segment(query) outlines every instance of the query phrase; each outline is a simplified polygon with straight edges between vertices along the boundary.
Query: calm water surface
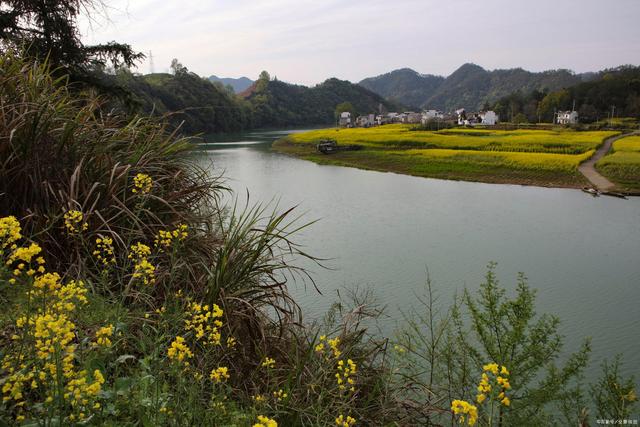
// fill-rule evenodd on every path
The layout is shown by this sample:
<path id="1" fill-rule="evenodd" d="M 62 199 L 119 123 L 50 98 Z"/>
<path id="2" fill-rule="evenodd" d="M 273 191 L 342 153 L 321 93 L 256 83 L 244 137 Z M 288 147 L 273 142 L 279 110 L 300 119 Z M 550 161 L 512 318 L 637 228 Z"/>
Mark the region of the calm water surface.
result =
<path id="1" fill-rule="evenodd" d="M 640 198 L 625 200 L 608 197 L 593 198 L 577 190 L 555 189 L 436 180 L 332 166 L 323 166 L 270 151 L 271 142 L 289 132 L 253 132 L 204 146 L 203 160 L 217 171 L 225 170 L 230 185 L 242 199 L 247 189 L 253 201 L 279 200 L 283 209 L 297 204 L 308 220 L 321 219 L 297 238 L 307 251 L 319 257 L 330 258 L 331 271 L 313 267 L 315 280 L 323 295 L 319 295 L 309 286 L 294 285 L 291 290 L 309 317 L 320 316 L 336 298 L 336 292 L 356 286 L 372 287 L 379 301 L 387 305 L 387 331 L 392 331 L 395 320 L 414 303 L 416 293 L 423 291 L 427 268 L 443 303 L 466 287 L 473 290 L 481 284 L 489 261 L 498 261 L 497 273 L 502 285 L 513 291 L 516 285 L 517 272 L 525 272 L 531 286 L 538 290 L 537 312 L 558 314 L 562 321 L 561 331 L 566 337 L 566 351 L 576 350 L 584 336 L 593 338 L 592 364 L 587 376 L 592 379 L 599 371 L 599 361 L 621 352 L 624 357 L 624 372 L 640 378 Z"/>

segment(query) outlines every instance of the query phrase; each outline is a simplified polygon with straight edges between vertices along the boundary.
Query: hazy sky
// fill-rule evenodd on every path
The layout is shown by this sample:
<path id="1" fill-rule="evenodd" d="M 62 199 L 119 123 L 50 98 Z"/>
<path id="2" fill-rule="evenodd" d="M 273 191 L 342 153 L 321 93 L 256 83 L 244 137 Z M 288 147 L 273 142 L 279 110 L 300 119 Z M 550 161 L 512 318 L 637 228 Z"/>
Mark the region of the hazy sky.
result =
<path id="1" fill-rule="evenodd" d="M 108 0 L 107 20 L 95 13 L 92 25 L 85 18 L 81 24 L 86 44 L 113 40 L 130 43 L 134 49 L 147 53 L 152 50 L 156 72 L 167 71 L 172 58 L 176 58 L 191 71 L 203 76 L 214 74 L 223 77 L 245 76 L 255 79 L 263 68 L 281 80 L 309 85 L 334 77 L 355 81 L 403 67 L 410 67 L 421 73 L 448 75 L 464 62 L 473 62 L 488 69 L 520 67 L 534 71 L 567 67 L 578 72 L 592 71 L 624 64 L 640 64 L 640 0 L 483 0 L 439 0 L 326 0 L 320 1 L 280 0 Z M 140 72 L 149 73 L 148 59 L 138 67 Z"/>

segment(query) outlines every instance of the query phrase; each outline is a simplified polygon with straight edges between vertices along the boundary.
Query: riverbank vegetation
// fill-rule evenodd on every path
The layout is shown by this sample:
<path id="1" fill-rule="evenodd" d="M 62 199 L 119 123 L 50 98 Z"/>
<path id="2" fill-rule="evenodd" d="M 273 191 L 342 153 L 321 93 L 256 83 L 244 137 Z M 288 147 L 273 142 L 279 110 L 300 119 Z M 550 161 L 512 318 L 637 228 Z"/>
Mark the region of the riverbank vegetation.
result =
<path id="1" fill-rule="evenodd" d="M 598 171 L 613 181 L 624 190 L 638 192 L 640 191 L 640 136 L 635 135 L 619 139 L 613 143 L 611 152 L 596 163 L 596 167 Z"/>
<path id="2" fill-rule="evenodd" d="M 388 125 L 375 128 L 326 129 L 294 134 L 274 145 L 276 150 L 306 158 L 313 161 L 437 178 L 489 182 L 568 187 L 580 187 L 586 182 L 578 170 L 579 164 L 588 159 L 606 138 L 618 134 L 611 131 L 578 131 L 567 129 L 541 130 L 502 130 L 457 128 L 434 131 L 417 130 L 409 125 Z M 363 146 L 363 150 L 339 152 L 328 156 L 317 153 L 314 147 L 320 139 L 335 139 L 339 144 Z"/>
<path id="3" fill-rule="evenodd" d="M 101 97 L 69 91 L 64 79 L 54 79 L 46 65 L 28 62 L 9 52 L 0 57 L 0 97 L 0 296 L 4 309 L 0 319 L 0 423 L 8 425 L 151 425 L 325 426 L 442 424 L 486 425 L 490 423 L 533 425 L 539 420 L 577 419 L 575 407 L 562 408 L 581 396 L 572 391 L 587 361 L 588 346 L 559 366 L 560 344 L 555 317 L 535 316 L 533 293 L 521 279 L 516 299 L 508 300 L 491 271 L 477 298 L 468 293 L 427 330 L 414 319 L 395 342 L 369 333 L 366 327 L 381 311 L 376 305 L 361 297 L 339 301 L 322 322 L 307 322 L 285 287 L 290 279 L 309 277 L 297 264 L 302 258 L 315 259 L 295 245 L 295 232 L 307 225 L 292 217 L 292 210 L 282 213 L 263 207 L 221 206 L 222 182 L 196 165 L 187 142 L 166 131 L 163 124 L 146 117 L 128 118 L 103 112 Z M 599 394 L 600 404 L 576 400 L 578 407 L 605 408 L 615 402 L 614 416 L 626 417 L 634 406 L 633 381 L 622 380 L 613 364 L 606 379 L 622 385 Z M 426 341 L 423 334 L 436 327 L 442 339 Z M 428 344 L 430 365 L 422 365 L 422 345 Z M 494 346 L 497 341 L 510 343 L 514 350 L 506 353 Z M 541 382 L 532 379 L 545 368 L 549 371 Z M 464 320 L 469 314 L 475 324 L 469 330 Z"/>
<path id="4" fill-rule="evenodd" d="M 558 318 L 535 314 L 535 296 L 521 277 L 512 296 L 496 281 L 492 265 L 478 295 L 467 292 L 438 316 L 433 298 L 428 298 L 394 340 L 370 334 L 368 328 L 382 309 L 357 294 L 337 302 L 323 320 L 308 322 L 286 288 L 291 280 L 313 280 L 300 265 L 301 260 L 321 262 L 295 244 L 296 232 L 310 225 L 295 216 L 293 208 L 283 212 L 272 206 L 226 204 L 224 179 L 198 165 L 192 154 L 193 145 L 164 120 L 112 110 L 116 100 L 83 84 L 72 84 L 65 70 L 39 53 L 16 51 L 4 44 L 0 59 L 0 298 L 0 425 L 48 425 L 167 426 L 196 425 L 272 427 L 309 425 L 351 427 L 358 425 L 539 425 L 539 421 L 564 419 L 578 422 L 589 406 L 598 417 L 627 418 L 636 404 L 634 381 L 620 377 L 617 360 L 606 366 L 592 403 L 581 394 L 581 375 L 589 354 L 588 340 L 580 351 L 560 362 L 562 338 L 557 333 Z M 35 24 L 35 35 L 41 25 L 61 24 L 30 15 L 46 12 L 41 2 L 8 2 L 1 14 Z M 64 2 L 63 20 L 73 19 L 88 2 Z"/>

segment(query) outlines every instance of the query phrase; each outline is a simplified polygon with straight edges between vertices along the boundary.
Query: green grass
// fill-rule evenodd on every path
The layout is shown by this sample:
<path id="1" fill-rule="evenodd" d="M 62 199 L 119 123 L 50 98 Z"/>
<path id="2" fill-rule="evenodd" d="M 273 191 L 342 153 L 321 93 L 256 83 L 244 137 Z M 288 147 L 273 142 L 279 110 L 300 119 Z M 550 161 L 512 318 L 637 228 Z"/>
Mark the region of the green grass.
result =
<path id="1" fill-rule="evenodd" d="M 618 133 L 594 131 L 584 132 L 567 129 L 541 130 L 503 130 L 458 128 L 439 131 L 420 131 L 406 125 L 389 125 L 368 129 L 323 129 L 292 135 L 274 145 L 276 150 L 295 155 L 317 162 L 395 172 L 419 176 L 472 181 L 567 187 L 578 187 L 587 183 L 577 169 L 579 164 L 591 157 L 605 139 Z M 315 145 L 319 139 L 333 138 L 340 144 L 355 144 L 363 146 L 363 150 L 352 152 L 342 152 L 327 156 L 315 153 Z"/>
<path id="2" fill-rule="evenodd" d="M 615 141 L 612 148 L 611 153 L 606 156 L 596 163 L 596 167 L 601 173 L 613 181 L 624 190 L 629 191 L 640 191 L 640 136 L 630 136 Z"/>

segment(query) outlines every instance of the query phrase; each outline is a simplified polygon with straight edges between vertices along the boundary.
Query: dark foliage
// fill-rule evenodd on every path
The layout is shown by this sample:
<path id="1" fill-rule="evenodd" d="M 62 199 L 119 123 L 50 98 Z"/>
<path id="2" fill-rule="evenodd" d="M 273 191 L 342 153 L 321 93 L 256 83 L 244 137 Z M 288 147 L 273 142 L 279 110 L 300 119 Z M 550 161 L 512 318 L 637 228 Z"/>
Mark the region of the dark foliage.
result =
<path id="1" fill-rule="evenodd" d="M 81 12 L 88 12 L 103 6 L 99 1 L 87 0 L 1 0 L 0 5 L 0 46 L 6 49 L 10 47 L 22 49 L 28 57 L 41 60 L 46 58 L 58 75 L 68 75 L 72 81 L 86 82 L 93 86 L 103 87 L 103 83 L 92 72 L 109 64 L 115 67 L 131 66 L 145 55 L 133 51 L 129 45 L 113 42 L 98 45 L 86 46 L 81 42 L 76 20 Z"/>
<path id="2" fill-rule="evenodd" d="M 494 103 L 501 97 L 506 96 L 516 91 L 528 93 L 534 90 L 555 90 L 577 84 L 583 80 L 583 76 L 574 74 L 567 70 L 553 70 L 537 73 L 530 72 L 520 68 L 488 71 L 475 64 L 464 64 L 448 77 L 422 75 L 410 69 L 403 69 L 372 78 L 364 79 L 359 84 L 387 98 L 410 105 L 427 108 L 433 108 L 451 111 L 461 107 L 471 110 L 481 109 L 488 103 Z"/>
<path id="3" fill-rule="evenodd" d="M 349 82 L 333 78 L 311 88 L 303 86 L 290 84 L 275 80 L 260 79 L 244 94 L 251 105 L 255 126 L 279 126 L 325 124 L 335 123 L 335 113 L 337 105 L 347 101 L 352 104 L 357 114 L 377 113 L 381 107 L 385 110 L 403 110 L 402 106 L 384 99 L 380 96 L 362 87 Z"/>

